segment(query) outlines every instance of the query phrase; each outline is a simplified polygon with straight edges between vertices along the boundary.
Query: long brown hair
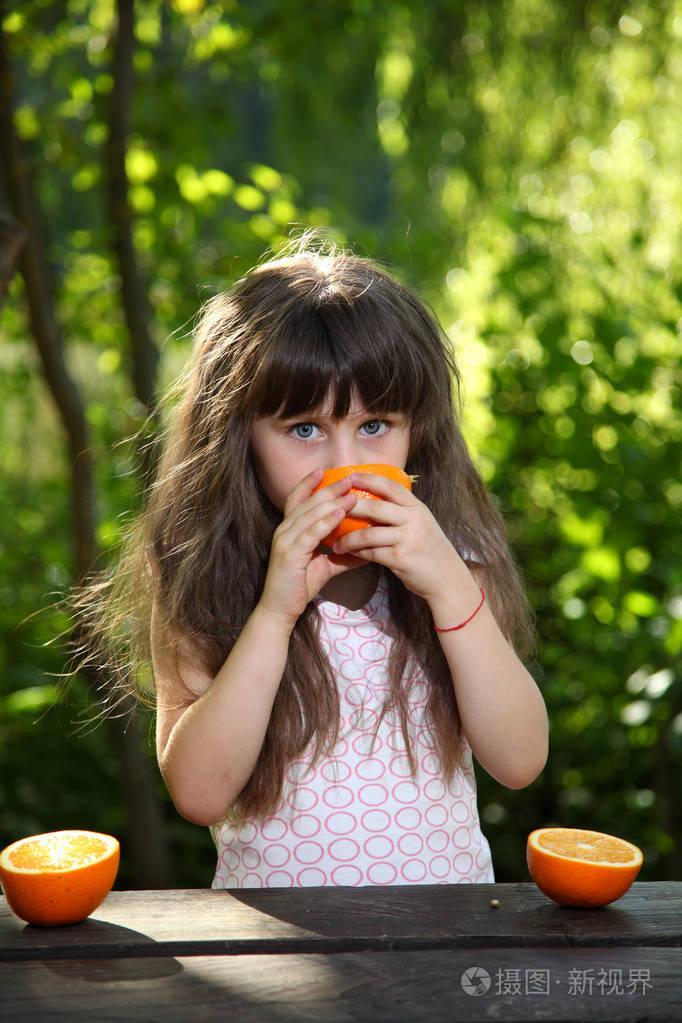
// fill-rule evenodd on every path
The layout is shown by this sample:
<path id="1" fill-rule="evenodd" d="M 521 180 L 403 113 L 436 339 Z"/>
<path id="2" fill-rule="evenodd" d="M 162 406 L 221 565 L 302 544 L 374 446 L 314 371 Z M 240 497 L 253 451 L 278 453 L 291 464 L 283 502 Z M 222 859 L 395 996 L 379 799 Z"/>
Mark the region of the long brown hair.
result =
<path id="1" fill-rule="evenodd" d="M 409 416 L 411 441 L 406 471 L 418 477 L 415 490 L 462 556 L 477 562 L 490 605 L 505 635 L 523 652 L 532 634 L 528 607 L 508 546 L 503 522 L 470 457 L 458 424 L 459 378 L 448 341 L 434 317 L 413 293 L 368 259 L 303 241 L 290 251 L 255 268 L 227 292 L 208 301 L 198 321 L 193 355 L 180 382 L 181 397 L 172 417 L 156 479 L 115 571 L 81 602 L 81 619 L 103 637 L 107 664 L 113 649 L 124 650 L 113 693 L 134 685 L 139 693 L 149 679 L 149 624 L 153 599 L 169 642 L 194 650 L 213 676 L 219 670 L 259 598 L 264 583 L 273 533 L 281 516 L 261 490 L 250 452 L 251 429 L 258 415 L 296 416 L 314 411 L 333 395 L 333 415 L 345 416 L 355 395 L 373 414 L 401 412 Z M 339 703 L 335 680 L 318 639 L 319 614 L 313 601 L 300 618 L 291 636 L 288 658 L 257 765 L 236 806 L 241 815 L 264 815 L 278 804 L 286 765 L 312 743 L 316 754 L 331 749 L 339 731 Z M 387 572 L 394 641 L 388 667 L 392 690 L 390 705 L 398 711 L 409 744 L 408 708 L 412 674 L 407 667 L 416 657 L 430 682 L 429 719 L 448 776 L 457 764 L 462 741 L 450 672 L 433 629 L 428 605 Z M 151 554 L 156 579 L 150 580 L 145 551 Z"/>

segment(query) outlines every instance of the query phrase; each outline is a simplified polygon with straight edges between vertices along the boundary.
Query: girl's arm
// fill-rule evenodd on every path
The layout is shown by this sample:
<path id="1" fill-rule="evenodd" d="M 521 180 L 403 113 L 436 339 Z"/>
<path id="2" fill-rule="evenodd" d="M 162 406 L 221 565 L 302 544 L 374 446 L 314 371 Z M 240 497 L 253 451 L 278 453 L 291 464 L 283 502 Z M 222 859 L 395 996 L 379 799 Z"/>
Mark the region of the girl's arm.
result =
<path id="1" fill-rule="evenodd" d="M 159 624 L 158 610 L 152 618 L 152 654 L 157 697 L 157 756 L 162 775 L 178 811 L 193 823 L 209 825 L 219 820 L 234 802 L 250 777 L 261 749 L 275 697 L 286 663 L 289 633 L 281 621 L 259 605 L 254 611 L 218 674 L 213 679 L 190 653 L 176 656 Z"/>
<path id="2" fill-rule="evenodd" d="M 501 632 L 486 600 L 475 616 L 462 629 L 437 633 L 450 668 L 463 730 L 478 761 L 497 781 L 511 788 L 519 789 L 531 783 L 544 768 L 548 751 L 548 722 L 544 701 L 535 682 Z M 452 581 L 449 591 L 429 602 L 435 622 L 441 629 L 465 621 L 480 602 L 480 592 L 476 580 L 461 562 L 464 572 L 459 572 Z"/>
<path id="3" fill-rule="evenodd" d="M 523 788 L 536 778 L 546 762 L 548 747 L 548 721 L 540 690 L 500 630 L 486 602 L 468 624 L 459 630 L 437 633 L 449 665 L 463 729 L 478 761 L 498 781 L 511 788 Z M 436 627 L 447 630 L 469 618 L 481 599 L 478 583 L 424 504 L 401 486 L 374 475 L 358 484 L 385 498 L 382 503 L 359 499 L 353 514 L 374 519 L 379 525 L 346 535 L 333 546 L 335 551 L 374 561 L 391 569 L 407 587 L 428 601 Z"/>
<path id="4" fill-rule="evenodd" d="M 284 518 L 274 535 L 266 583 L 259 601 L 218 674 L 213 679 L 194 653 L 167 635 L 157 606 L 152 617 L 152 656 L 157 699 L 157 754 L 161 772 L 178 811 L 194 823 L 210 824 L 220 820 L 236 800 L 253 771 L 263 743 L 276 693 L 285 669 L 290 635 L 305 606 L 330 578 L 358 564 L 356 558 L 330 557 L 316 552 L 321 539 L 329 533 L 356 502 L 347 479 L 313 494 L 323 474 L 318 470 L 305 478 L 292 492 L 284 509 Z"/>

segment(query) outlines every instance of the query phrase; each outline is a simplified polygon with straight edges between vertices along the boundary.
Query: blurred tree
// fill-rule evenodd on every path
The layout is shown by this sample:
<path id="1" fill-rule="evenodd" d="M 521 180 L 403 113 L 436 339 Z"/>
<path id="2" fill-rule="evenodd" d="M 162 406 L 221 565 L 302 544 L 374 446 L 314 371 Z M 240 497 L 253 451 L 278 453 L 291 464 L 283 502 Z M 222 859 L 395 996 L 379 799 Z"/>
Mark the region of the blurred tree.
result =
<path id="1" fill-rule="evenodd" d="M 129 200 L 129 183 L 126 165 L 129 109 L 133 92 L 134 20 L 134 0 L 117 0 L 116 10 L 117 14 L 111 42 L 112 58 L 111 76 L 112 86 L 109 95 L 108 135 L 104 156 L 104 177 L 107 183 L 108 213 L 112 248 L 115 254 L 119 273 L 121 302 L 131 349 L 131 374 L 135 395 L 153 423 L 156 416 L 156 380 L 159 355 L 150 333 L 151 312 L 147 295 L 147 287 L 140 272 L 133 236 L 133 212 Z M 153 469 L 153 446 L 144 440 L 140 456 L 143 463 L 143 478 L 148 479 Z"/>
<path id="2" fill-rule="evenodd" d="M 36 201 L 14 126 L 13 78 L 3 35 L 0 29 L 0 82 L 3 90 L 0 99 L 0 145 L 5 185 L 14 216 L 27 232 L 19 262 L 33 336 L 40 356 L 46 383 L 57 407 L 67 440 L 73 495 L 72 524 L 77 579 L 84 579 L 96 566 L 101 554 L 95 537 L 96 513 L 92 474 L 92 459 L 81 393 L 65 363 L 61 332 L 57 320 L 44 253 L 45 249 L 41 212 Z M 136 720 L 136 706 L 131 705 L 119 708 L 119 715 L 108 718 L 107 722 L 120 767 L 123 795 L 128 812 L 128 837 L 134 865 L 135 880 L 142 888 L 167 887 L 169 877 L 155 789 L 144 753 Z M 125 245 L 130 233 L 118 228 L 124 293 L 135 288 L 134 255 L 131 245 Z M 121 2 L 123 21 L 131 35 L 132 5 Z M 122 134 L 116 107 L 110 136 L 120 142 Z M 150 341 L 139 334 L 138 323 L 134 322 L 136 351 L 140 352 Z M 95 691 L 102 683 L 93 673 L 88 680 Z M 151 385 L 151 381 L 136 375 L 137 386 Z M 120 59 L 120 72 L 125 77 L 125 59 Z M 128 303 L 133 316 L 136 310 L 134 301 Z"/>

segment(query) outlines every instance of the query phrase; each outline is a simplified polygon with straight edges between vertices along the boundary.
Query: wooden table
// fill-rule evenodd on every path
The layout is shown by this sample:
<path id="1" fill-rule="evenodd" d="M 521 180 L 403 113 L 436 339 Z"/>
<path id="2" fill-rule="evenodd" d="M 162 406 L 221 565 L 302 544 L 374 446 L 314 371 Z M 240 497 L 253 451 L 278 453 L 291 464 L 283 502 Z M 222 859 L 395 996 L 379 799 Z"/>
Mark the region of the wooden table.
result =
<path id="1" fill-rule="evenodd" d="M 541 1020 L 676 1021 L 682 1016 L 682 883 L 638 883 L 615 905 L 594 911 L 555 907 L 531 884 L 249 890 L 240 892 L 213 891 L 114 892 L 82 925 L 44 930 L 22 924 L 0 898 L 0 1021 L 156 1020 L 297 1023 L 301 1021 L 395 1023 L 477 1020 Z"/>

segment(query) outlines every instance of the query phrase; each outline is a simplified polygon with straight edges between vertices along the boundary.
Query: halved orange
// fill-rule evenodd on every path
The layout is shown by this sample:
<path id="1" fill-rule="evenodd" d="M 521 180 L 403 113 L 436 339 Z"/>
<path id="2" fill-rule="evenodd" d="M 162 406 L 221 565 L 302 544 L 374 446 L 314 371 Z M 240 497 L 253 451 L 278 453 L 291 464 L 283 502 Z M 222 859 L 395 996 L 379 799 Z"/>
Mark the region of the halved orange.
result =
<path id="1" fill-rule="evenodd" d="M 321 483 L 315 488 L 315 492 L 354 473 L 370 473 L 380 475 L 399 483 L 411 492 L 412 486 L 412 477 L 399 468 L 383 463 L 366 463 L 334 468 L 325 471 Z M 370 521 L 354 516 L 348 515 L 323 539 L 322 543 L 330 547 L 342 536 L 355 530 L 366 528 L 370 525 Z M 356 487 L 352 487 L 350 492 L 360 497 L 382 500 L 379 496 L 364 489 Z"/>
<path id="2" fill-rule="evenodd" d="M 15 914 L 29 923 L 41 926 L 58 926 L 80 922 L 90 915 L 104 899 L 112 888 L 119 867 L 120 849 L 118 840 L 109 835 L 79 830 L 64 830 L 21 839 L 0 851 L 0 879 L 8 904 Z"/>
<path id="3" fill-rule="evenodd" d="M 527 862 L 532 879 L 544 894 L 561 905 L 584 907 L 605 906 L 619 898 L 630 888 L 642 865 L 642 851 L 636 846 L 615 836 L 594 831 L 559 827 L 547 827 L 533 831 L 527 839 Z"/>

